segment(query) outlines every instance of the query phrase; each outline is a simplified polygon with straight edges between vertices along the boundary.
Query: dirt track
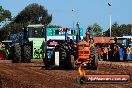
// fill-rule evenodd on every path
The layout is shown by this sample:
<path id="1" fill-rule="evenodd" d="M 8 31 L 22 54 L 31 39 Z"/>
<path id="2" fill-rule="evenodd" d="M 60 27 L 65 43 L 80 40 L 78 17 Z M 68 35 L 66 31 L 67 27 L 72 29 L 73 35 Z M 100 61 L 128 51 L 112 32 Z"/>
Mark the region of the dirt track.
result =
<path id="1" fill-rule="evenodd" d="M 132 88 L 132 82 L 131 82 L 127 84 L 82 84 L 84 85 L 77 84 L 76 79 L 76 78 L 79 74 L 77 70 L 46 70 L 42 69 L 43 64 L 40 63 L 42 62 L 35 61 L 35 63 L 24 64 L 20 64 L 4 63 L 0 63 L 0 88 Z M 93 70 L 89 71 L 87 69 L 86 74 L 128 74 L 132 75 L 132 69 L 131 65 L 128 65 L 128 63 L 110 63 L 108 62 L 107 64 L 103 62 L 99 62 L 99 66 L 98 70 L 94 71 Z"/>

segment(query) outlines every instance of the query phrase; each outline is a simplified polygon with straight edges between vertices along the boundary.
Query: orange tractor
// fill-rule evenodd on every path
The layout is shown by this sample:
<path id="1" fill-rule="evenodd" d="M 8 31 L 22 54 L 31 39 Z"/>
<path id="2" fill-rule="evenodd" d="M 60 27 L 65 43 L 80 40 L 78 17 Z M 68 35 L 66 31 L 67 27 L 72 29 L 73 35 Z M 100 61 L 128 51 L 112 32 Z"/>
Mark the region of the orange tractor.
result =
<path id="1" fill-rule="evenodd" d="M 76 52 L 78 53 L 71 55 L 70 54 L 71 63 L 73 68 L 82 66 L 83 67 L 87 68 L 88 69 L 96 70 L 98 66 L 98 54 L 97 49 L 94 44 L 90 44 L 89 42 L 90 38 L 89 40 L 89 34 L 90 33 L 86 32 L 86 41 L 78 42 L 77 44 L 77 48 Z"/>
<path id="2" fill-rule="evenodd" d="M 87 65 L 87 68 L 91 68 L 95 70 L 97 69 L 98 65 L 98 51 L 95 45 L 93 44 L 95 43 L 91 44 L 90 45 L 89 39 L 90 41 L 89 37 L 89 33 L 87 31 L 86 34 L 86 42 L 82 42 L 78 43 L 78 52 L 81 51 L 83 52 L 78 53 L 78 57 L 79 59 L 83 59 L 83 63 L 81 64 Z M 79 48 L 80 46 L 80 50 Z"/>

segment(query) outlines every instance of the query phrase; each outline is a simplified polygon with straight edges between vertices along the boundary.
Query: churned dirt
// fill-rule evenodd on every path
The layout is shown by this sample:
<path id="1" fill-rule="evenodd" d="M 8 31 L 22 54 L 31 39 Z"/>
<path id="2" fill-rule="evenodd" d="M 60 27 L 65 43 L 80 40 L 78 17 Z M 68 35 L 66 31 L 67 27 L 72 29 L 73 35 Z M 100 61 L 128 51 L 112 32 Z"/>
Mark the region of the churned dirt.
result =
<path id="1" fill-rule="evenodd" d="M 115 84 L 102 84 L 104 83 L 96 84 L 84 84 L 82 85 L 77 83 L 76 80 L 77 76 L 79 76 L 79 74 L 77 70 L 45 70 L 41 59 L 37 60 L 33 60 L 32 63 L 0 63 L 0 88 L 132 88 L 132 82 L 124 84 L 123 83 Z M 123 63 L 125 62 L 99 62 L 99 65 L 98 70 L 86 70 L 86 71 L 87 76 L 89 74 L 126 74 L 128 75 L 129 74 L 132 79 L 132 67 L 131 63 L 127 62 Z"/>

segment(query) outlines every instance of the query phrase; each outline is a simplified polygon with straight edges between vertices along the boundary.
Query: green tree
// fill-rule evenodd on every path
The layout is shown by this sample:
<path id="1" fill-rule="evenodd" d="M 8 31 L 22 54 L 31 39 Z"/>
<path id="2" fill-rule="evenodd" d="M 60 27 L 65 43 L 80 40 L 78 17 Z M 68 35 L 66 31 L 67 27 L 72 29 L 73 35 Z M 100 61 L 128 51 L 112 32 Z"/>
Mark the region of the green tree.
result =
<path id="1" fill-rule="evenodd" d="M 111 29 L 111 33 L 112 37 L 120 37 L 127 34 L 131 34 L 131 26 L 129 25 L 123 24 L 119 25 L 116 21 L 112 26 Z M 110 30 L 109 28 L 106 32 L 105 30 L 105 36 L 109 36 L 110 34 Z"/>
<path id="2" fill-rule="evenodd" d="M 1 5 L 0 8 L 0 22 L 1 22 L 7 19 L 11 19 L 11 12 L 8 10 L 3 9 Z"/>
<path id="3" fill-rule="evenodd" d="M 22 31 L 23 27 L 25 27 L 29 24 L 44 24 L 46 26 L 50 23 L 52 19 L 52 15 L 49 15 L 47 10 L 42 6 L 35 3 L 31 4 L 30 4 L 26 7 L 19 13 L 18 14 L 17 16 L 13 18 L 12 22 L 4 27 L 3 29 L 8 29 L 6 30 L 10 31 L 14 33 L 17 32 Z"/>
<path id="4" fill-rule="evenodd" d="M 92 25 L 88 26 L 87 31 L 89 31 L 92 37 L 93 36 L 101 36 L 102 34 L 102 29 L 100 25 L 96 23 L 95 23 Z"/>
<path id="5" fill-rule="evenodd" d="M 52 15 L 49 15 L 47 10 L 42 6 L 35 3 L 31 4 L 30 4 L 26 7 L 24 7 L 26 8 L 22 10 L 15 18 L 13 22 L 18 23 L 29 23 L 34 24 L 41 23 L 45 25 L 47 25 L 51 22 L 52 18 Z"/>
<path id="6" fill-rule="evenodd" d="M 2 23 L 5 23 L 11 19 L 11 12 L 8 10 L 3 9 L 2 6 L 0 6 L 0 24 Z M 8 31 L 1 28 L 0 28 L 0 41 L 8 37 Z M 1 25 L 0 25 L 1 26 Z"/>
<path id="7" fill-rule="evenodd" d="M 3 30 L 4 31 L 10 31 L 14 33 L 22 31 L 23 27 L 25 27 L 29 24 L 44 24 L 46 28 L 46 26 L 52 21 L 52 15 L 49 15 L 47 10 L 42 6 L 35 3 L 31 4 L 30 4 L 26 7 L 19 13 L 18 14 L 16 17 L 14 17 L 10 23 L 1 28 L 1 34 Z M 8 34 L 7 32 L 6 37 Z"/>

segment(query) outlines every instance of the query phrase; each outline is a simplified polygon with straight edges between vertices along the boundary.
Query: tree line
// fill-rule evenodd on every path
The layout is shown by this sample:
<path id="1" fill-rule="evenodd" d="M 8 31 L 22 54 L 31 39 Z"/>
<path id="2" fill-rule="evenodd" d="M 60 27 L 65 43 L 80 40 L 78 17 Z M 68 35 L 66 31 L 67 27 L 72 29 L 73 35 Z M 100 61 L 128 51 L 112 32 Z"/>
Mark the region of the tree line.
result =
<path id="1" fill-rule="evenodd" d="M 11 12 L 9 10 L 5 10 L 2 8 L 2 5 L 0 9 L 2 9 L 3 9 L 3 12 L 1 10 L 0 11 L 0 19 L 1 17 L 0 22 L 1 22 L 5 20 L 10 18 L 11 20 L 8 24 L 4 25 L 1 29 L 0 27 L 0 33 L 2 33 L 3 34 L 4 32 L 4 36 L 2 35 L 0 35 L 0 38 L 3 39 L 7 38 L 8 34 L 8 30 L 9 31 L 13 33 L 16 33 L 22 31 L 22 29 L 28 25 L 29 24 L 40 24 L 40 23 L 44 25 L 45 25 L 45 28 L 50 22 L 51 24 L 52 19 L 52 15 L 49 14 L 47 8 L 46 10 L 43 6 L 36 3 L 32 3 L 34 4 L 30 4 L 23 9 L 19 14 L 18 12 L 18 15 L 12 18 L 11 17 Z M 4 12 L 6 14 L 1 15 L 1 13 L 3 13 Z"/>
<path id="2" fill-rule="evenodd" d="M 16 33 L 21 31 L 23 31 L 21 30 L 29 24 L 36 24 L 40 23 L 45 25 L 45 27 L 51 27 L 55 28 L 58 27 L 62 27 L 58 25 L 50 25 L 50 24 L 52 20 L 52 15 L 48 13 L 48 10 L 43 7 L 43 6 L 36 3 L 32 3 L 34 4 L 30 4 L 23 9 L 19 14 L 18 12 L 18 15 L 14 17 L 11 16 L 11 12 L 8 10 L 3 9 L 1 5 L 0 8 L 0 24 L 5 23 L 5 25 L 4 26 L 0 28 L 0 39 L 4 39 L 8 38 L 8 31 L 13 32 L 11 33 Z M 111 29 L 112 33 L 111 32 L 113 38 L 114 37 L 121 36 L 127 34 L 132 34 L 131 31 L 131 25 L 126 24 L 122 24 L 120 25 L 116 22 L 112 25 Z M 92 24 L 94 25 L 90 25 L 88 26 L 86 31 L 89 31 L 92 37 L 93 36 L 109 36 L 110 34 L 109 29 L 104 32 L 103 31 L 102 27 L 97 23 Z"/>
<path id="3" fill-rule="evenodd" d="M 116 22 L 112 24 L 111 29 L 111 36 L 114 37 L 120 37 L 124 35 L 132 35 L 131 31 L 132 29 L 132 25 L 130 24 L 122 24 L 120 25 Z M 105 36 L 109 37 L 110 35 L 110 29 L 107 30 L 103 32 L 103 30 L 101 26 L 99 24 L 95 23 L 94 24 L 87 27 L 87 31 L 90 32 L 91 36 Z"/>

